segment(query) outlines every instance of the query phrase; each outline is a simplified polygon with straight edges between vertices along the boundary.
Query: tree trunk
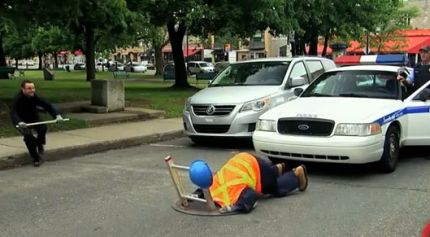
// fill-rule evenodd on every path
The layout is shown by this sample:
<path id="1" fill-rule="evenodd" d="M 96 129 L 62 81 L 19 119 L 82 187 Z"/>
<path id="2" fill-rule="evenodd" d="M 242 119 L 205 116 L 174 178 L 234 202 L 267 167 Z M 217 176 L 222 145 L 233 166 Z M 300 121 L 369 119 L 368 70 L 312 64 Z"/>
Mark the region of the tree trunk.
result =
<path id="1" fill-rule="evenodd" d="M 86 80 L 89 81 L 95 79 L 95 44 L 94 29 L 92 25 L 88 24 L 86 24 L 85 29 L 85 41 L 86 46 L 85 50 L 86 62 L 86 72 L 87 76 Z"/>
<path id="2" fill-rule="evenodd" d="M 325 57 L 327 55 L 327 51 L 329 38 L 329 34 L 327 33 L 324 37 L 324 45 L 322 53 L 322 55 L 320 56 Z"/>
<path id="3" fill-rule="evenodd" d="M 160 44 L 154 40 L 153 39 L 152 44 L 154 49 L 155 59 L 154 65 L 156 70 L 155 75 L 162 75 L 163 73 L 163 68 L 164 66 L 162 54 L 162 48 L 163 48 L 165 44 Z"/>
<path id="4" fill-rule="evenodd" d="M 57 52 L 53 52 L 52 54 L 54 55 L 54 69 L 58 69 L 58 56 Z"/>
<path id="5" fill-rule="evenodd" d="M 318 32 L 315 30 L 311 32 L 311 35 L 309 49 L 309 55 L 317 56 L 318 54 Z"/>
<path id="6" fill-rule="evenodd" d="M 3 47 L 3 34 L 0 30 L 0 66 L 7 66 L 6 61 L 6 60 Z"/>
<path id="7" fill-rule="evenodd" d="M 187 80 L 187 76 L 186 72 L 184 56 L 183 55 L 182 44 L 186 29 L 184 23 L 180 22 L 176 31 L 175 28 L 175 22 L 172 20 L 167 23 L 167 27 L 172 50 L 173 57 L 175 65 L 175 83 L 172 87 L 181 88 L 189 88 L 190 86 Z"/>
<path id="8" fill-rule="evenodd" d="M 43 58 L 42 60 L 43 54 L 42 53 L 38 53 L 39 64 L 38 69 L 38 70 L 42 70 Z"/>

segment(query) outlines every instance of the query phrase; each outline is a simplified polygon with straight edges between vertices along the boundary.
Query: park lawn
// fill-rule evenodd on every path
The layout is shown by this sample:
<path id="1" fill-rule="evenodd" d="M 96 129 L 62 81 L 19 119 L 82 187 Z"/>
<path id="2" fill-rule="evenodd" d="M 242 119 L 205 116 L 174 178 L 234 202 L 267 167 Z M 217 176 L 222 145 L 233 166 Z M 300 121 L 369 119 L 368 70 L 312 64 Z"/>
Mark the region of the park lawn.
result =
<path id="1" fill-rule="evenodd" d="M 42 71 L 36 70 L 27 70 L 24 77 L 18 77 L 12 80 L 0 80 L 0 138 L 18 135 L 16 131 L 11 125 L 8 106 L 18 91 L 22 80 L 29 79 L 35 82 L 38 95 L 45 98 L 50 102 L 55 103 L 91 100 L 91 89 L 90 82 L 85 81 L 86 75 L 85 71 L 74 71 L 70 72 L 62 71 L 55 71 L 55 78 L 51 81 L 44 81 Z M 189 77 L 189 82 L 195 88 L 185 89 L 178 89 L 172 88 L 173 82 L 169 81 L 163 82 L 163 78 L 141 73 L 130 73 L 129 78 L 125 79 L 125 92 L 126 106 L 140 107 L 166 111 L 166 118 L 181 116 L 183 107 L 186 99 L 200 89 L 206 87 L 207 82 L 199 82 L 197 85 L 194 77 Z M 68 130 L 88 127 L 85 121 L 75 120 L 61 124 L 56 124 L 50 127 L 50 131 Z M 113 79 L 112 72 L 96 72 L 96 79 Z"/>

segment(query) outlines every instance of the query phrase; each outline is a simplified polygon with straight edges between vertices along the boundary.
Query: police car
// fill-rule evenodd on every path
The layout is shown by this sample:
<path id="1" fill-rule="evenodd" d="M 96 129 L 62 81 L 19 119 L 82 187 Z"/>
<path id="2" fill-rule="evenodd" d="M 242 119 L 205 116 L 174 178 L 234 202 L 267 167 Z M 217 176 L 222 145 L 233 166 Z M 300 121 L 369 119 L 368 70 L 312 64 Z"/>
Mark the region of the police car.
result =
<path id="1" fill-rule="evenodd" d="M 350 66 L 333 69 L 326 72 L 309 85 L 305 90 L 299 88 L 294 91 L 298 97 L 265 113 L 259 117 L 253 137 L 253 141 L 256 151 L 271 158 L 333 163 L 362 163 L 377 162 L 382 170 L 386 172 L 391 172 L 395 170 L 399 155 L 399 149 L 404 146 L 413 145 L 430 145 L 430 81 L 414 92 L 408 91 L 396 78 L 399 67 L 393 66 L 367 65 L 365 66 Z"/>

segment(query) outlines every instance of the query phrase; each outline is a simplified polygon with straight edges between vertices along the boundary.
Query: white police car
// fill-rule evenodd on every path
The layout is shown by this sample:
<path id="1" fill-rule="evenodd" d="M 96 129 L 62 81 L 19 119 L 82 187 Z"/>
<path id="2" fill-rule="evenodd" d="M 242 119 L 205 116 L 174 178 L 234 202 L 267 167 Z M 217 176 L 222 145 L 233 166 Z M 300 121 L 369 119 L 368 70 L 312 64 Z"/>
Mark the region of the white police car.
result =
<path id="1" fill-rule="evenodd" d="M 297 89 L 295 93 L 301 95 L 294 100 L 279 106 L 267 112 L 260 116 L 253 137 L 253 142 L 257 152 L 273 158 L 321 162 L 344 163 L 365 163 L 377 161 L 383 171 L 390 172 L 395 169 L 399 155 L 399 148 L 408 145 L 430 145 L 430 81 L 411 95 L 396 79 L 398 67 L 394 66 L 386 66 L 368 65 L 366 66 L 351 66 L 334 69 L 326 72 L 312 83 L 306 90 Z"/>

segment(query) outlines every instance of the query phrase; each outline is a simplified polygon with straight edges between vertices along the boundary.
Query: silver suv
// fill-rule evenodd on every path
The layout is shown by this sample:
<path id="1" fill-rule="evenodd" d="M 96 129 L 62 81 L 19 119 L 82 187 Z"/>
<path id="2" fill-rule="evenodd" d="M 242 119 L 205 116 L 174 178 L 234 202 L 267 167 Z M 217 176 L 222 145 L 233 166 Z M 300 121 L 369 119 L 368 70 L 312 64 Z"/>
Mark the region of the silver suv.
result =
<path id="1" fill-rule="evenodd" d="M 183 113 L 184 131 L 195 143 L 199 143 L 203 138 L 212 137 L 251 137 L 256 125 L 258 117 L 269 109 L 286 102 L 294 96 L 294 88 L 300 87 L 305 88 L 308 84 L 325 71 L 336 67 L 333 61 L 325 58 L 315 57 L 298 57 L 296 58 L 268 58 L 243 61 L 231 64 L 217 75 L 207 88 L 203 89 L 187 99 Z"/>
<path id="2" fill-rule="evenodd" d="M 214 71 L 214 67 L 211 63 L 203 61 L 191 61 L 187 63 L 187 70 L 190 75 L 194 74 L 203 73 L 207 73 L 212 72 Z"/>

